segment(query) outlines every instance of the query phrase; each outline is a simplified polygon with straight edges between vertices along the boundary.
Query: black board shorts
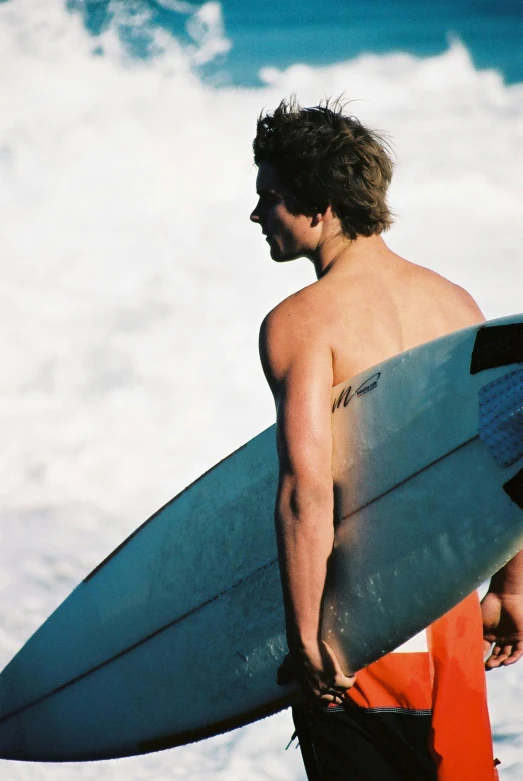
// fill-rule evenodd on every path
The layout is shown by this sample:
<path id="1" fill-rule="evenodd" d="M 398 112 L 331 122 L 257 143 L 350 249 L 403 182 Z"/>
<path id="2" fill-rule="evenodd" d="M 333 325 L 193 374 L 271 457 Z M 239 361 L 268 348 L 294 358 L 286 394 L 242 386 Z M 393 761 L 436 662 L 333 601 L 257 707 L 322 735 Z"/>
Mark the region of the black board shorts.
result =
<path id="1" fill-rule="evenodd" d="M 362 708 L 349 701 L 345 705 L 327 708 L 299 706 L 293 707 L 293 718 L 306 771 L 309 781 L 437 781 L 436 767 L 428 749 L 431 726 L 431 713 L 406 711 L 395 709 L 382 710 Z"/>

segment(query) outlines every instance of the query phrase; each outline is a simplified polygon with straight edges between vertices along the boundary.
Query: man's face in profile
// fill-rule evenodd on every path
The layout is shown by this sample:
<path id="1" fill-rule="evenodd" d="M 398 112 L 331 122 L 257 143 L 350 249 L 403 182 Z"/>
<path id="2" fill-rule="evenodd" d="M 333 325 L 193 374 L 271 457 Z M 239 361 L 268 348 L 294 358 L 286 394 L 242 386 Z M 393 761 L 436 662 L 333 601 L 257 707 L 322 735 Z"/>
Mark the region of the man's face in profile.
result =
<path id="1" fill-rule="evenodd" d="M 270 247 L 271 257 L 278 262 L 282 262 L 306 255 L 315 247 L 315 230 L 311 226 L 311 218 L 298 212 L 294 208 L 290 209 L 296 202 L 294 197 L 279 175 L 278 170 L 270 163 L 262 162 L 259 168 L 256 187 L 259 198 L 258 202 L 250 217 L 251 221 L 260 225 Z"/>

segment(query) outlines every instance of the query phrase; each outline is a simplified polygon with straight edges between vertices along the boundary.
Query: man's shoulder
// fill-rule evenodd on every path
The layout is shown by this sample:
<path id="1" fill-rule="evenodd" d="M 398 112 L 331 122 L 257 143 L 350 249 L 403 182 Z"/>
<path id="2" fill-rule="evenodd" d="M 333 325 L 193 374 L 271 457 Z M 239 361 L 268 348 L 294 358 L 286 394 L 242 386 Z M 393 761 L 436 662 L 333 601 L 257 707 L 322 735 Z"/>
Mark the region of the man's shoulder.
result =
<path id="1" fill-rule="evenodd" d="M 452 293 L 455 300 L 458 305 L 463 316 L 467 318 L 472 318 L 473 322 L 481 321 L 484 317 L 479 306 L 471 294 L 462 287 L 454 283 L 450 283 L 452 286 Z"/>
<path id="2" fill-rule="evenodd" d="M 456 320 L 456 328 L 465 326 L 481 321 L 484 317 L 477 303 L 471 294 L 461 286 L 434 271 L 427 269 L 423 269 L 425 275 L 426 291 L 434 301 L 437 301 L 440 307 L 446 307 Z"/>
<path id="3" fill-rule="evenodd" d="M 314 327 L 317 316 L 321 310 L 318 294 L 318 283 L 316 282 L 290 295 L 273 308 L 265 317 L 261 325 L 261 331 L 268 336 L 276 337 L 285 333 L 297 336 L 296 332 L 304 332 Z"/>
<path id="4" fill-rule="evenodd" d="M 330 354 L 330 347 L 322 326 L 321 306 L 316 293 L 316 283 L 315 283 L 293 294 L 281 302 L 268 313 L 262 322 L 260 330 L 260 356 L 267 379 L 280 377 L 284 375 L 289 366 L 308 362 L 315 359 L 319 355 Z"/>

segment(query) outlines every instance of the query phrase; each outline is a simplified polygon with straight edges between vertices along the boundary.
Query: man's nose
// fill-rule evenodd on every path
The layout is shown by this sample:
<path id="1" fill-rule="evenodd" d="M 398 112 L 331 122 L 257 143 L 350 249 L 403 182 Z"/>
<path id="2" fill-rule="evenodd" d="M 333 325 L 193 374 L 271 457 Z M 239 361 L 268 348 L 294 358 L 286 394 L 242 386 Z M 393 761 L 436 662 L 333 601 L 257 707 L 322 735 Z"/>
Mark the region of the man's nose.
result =
<path id="1" fill-rule="evenodd" d="M 260 204 L 260 200 L 258 200 L 255 207 L 251 213 L 250 216 L 250 220 L 255 223 L 259 223 L 260 221 L 259 210 Z"/>

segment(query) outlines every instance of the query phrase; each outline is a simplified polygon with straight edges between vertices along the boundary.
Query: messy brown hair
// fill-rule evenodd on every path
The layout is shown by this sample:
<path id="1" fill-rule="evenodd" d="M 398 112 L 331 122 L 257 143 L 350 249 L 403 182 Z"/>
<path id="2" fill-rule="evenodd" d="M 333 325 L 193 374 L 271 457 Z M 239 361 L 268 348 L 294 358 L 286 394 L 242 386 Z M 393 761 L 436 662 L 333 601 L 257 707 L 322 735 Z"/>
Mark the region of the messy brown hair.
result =
<path id="1" fill-rule="evenodd" d="M 393 164 L 390 155 L 390 146 L 381 134 L 362 125 L 357 118 L 343 114 L 344 104 L 339 100 L 332 102 L 328 100 L 316 107 L 302 108 L 293 97 L 290 101 L 282 100 L 273 113 L 259 114 L 256 136 L 253 142 L 254 162 L 258 166 L 263 162 L 272 163 L 296 200 L 295 211 L 307 214 L 324 213 L 329 205 L 340 221 L 343 233 L 351 239 L 379 234 L 392 224 L 392 215 L 386 203 L 386 193 L 392 177 Z"/>

